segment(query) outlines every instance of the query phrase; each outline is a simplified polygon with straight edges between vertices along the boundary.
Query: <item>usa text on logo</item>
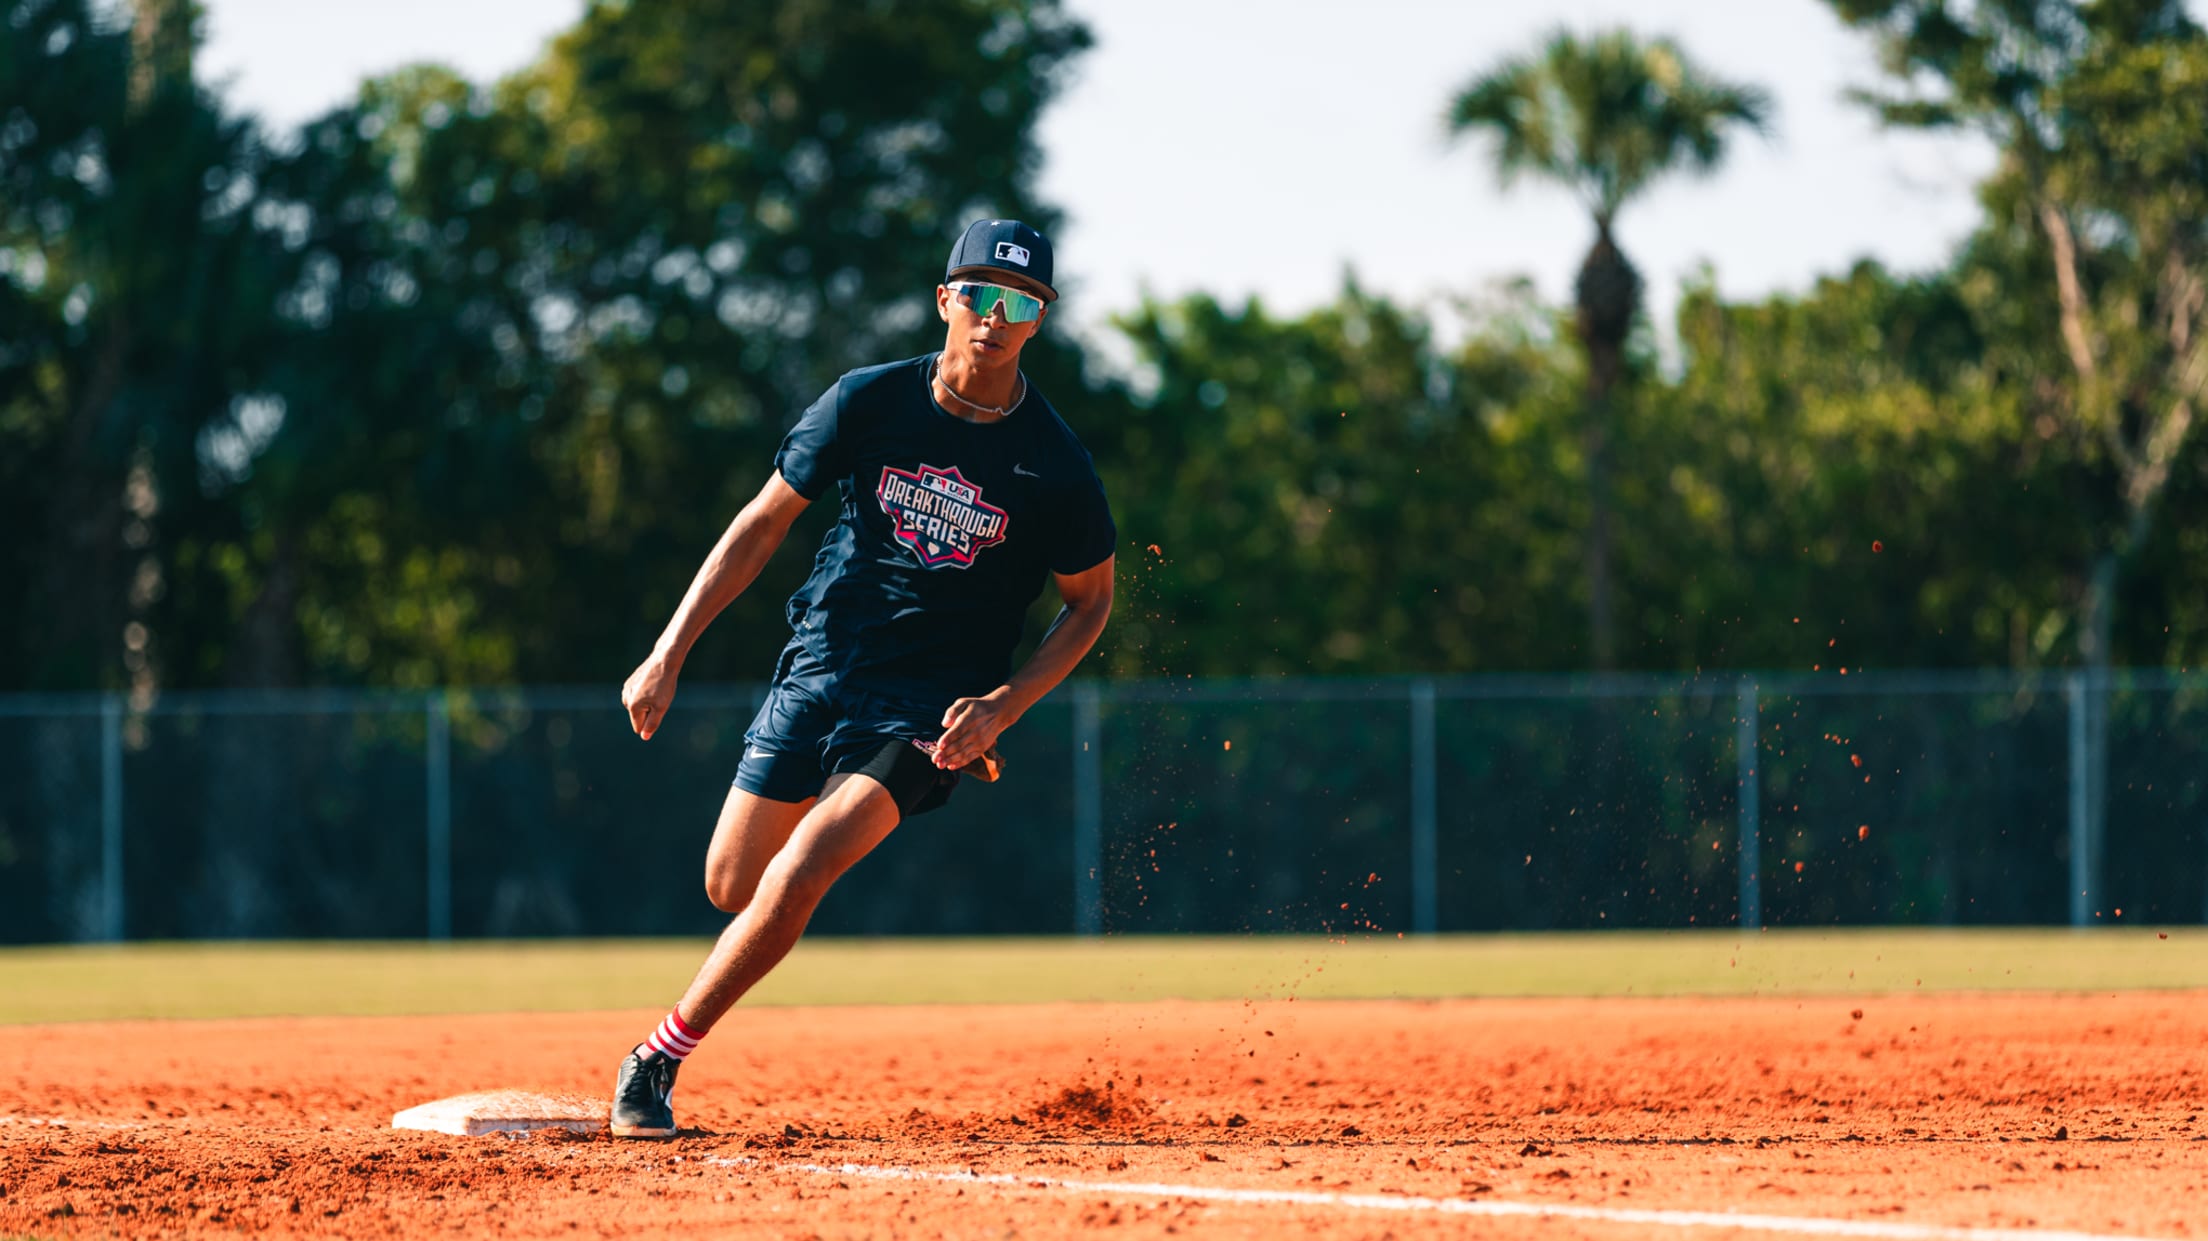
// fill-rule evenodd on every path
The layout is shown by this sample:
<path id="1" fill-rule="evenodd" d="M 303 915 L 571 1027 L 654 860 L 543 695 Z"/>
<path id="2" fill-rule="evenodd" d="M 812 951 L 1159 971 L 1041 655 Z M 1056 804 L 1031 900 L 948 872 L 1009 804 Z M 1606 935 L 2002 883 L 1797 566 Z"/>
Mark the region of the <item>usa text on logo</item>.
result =
<path id="1" fill-rule="evenodd" d="M 970 567 L 979 550 L 1003 542 L 1009 514 L 980 500 L 980 488 L 966 481 L 956 466 L 943 469 L 922 464 L 917 473 L 884 466 L 876 494 L 882 510 L 892 518 L 896 538 L 908 545 L 926 568 Z"/>

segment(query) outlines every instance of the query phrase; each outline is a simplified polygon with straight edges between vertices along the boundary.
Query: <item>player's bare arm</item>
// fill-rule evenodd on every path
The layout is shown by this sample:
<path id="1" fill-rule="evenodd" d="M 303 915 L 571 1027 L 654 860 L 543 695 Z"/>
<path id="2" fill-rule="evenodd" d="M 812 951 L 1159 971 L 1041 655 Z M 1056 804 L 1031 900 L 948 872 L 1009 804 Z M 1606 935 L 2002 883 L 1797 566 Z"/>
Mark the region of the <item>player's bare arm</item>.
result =
<path id="1" fill-rule="evenodd" d="M 1101 564 L 1079 573 L 1053 575 L 1064 606 L 1034 653 L 1006 683 L 985 696 L 955 700 L 942 719 L 946 730 L 933 753 L 937 766 L 954 771 L 979 758 L 1010 727 L 1063 680 L 1090 651 L 1107 623 L 1113 596 L 1113 557 L 1107 557 Z"/>
<path id="2" fill-rule="evenodd" d="M 674 697 L 681 666 L 692 646 L 719 613 L 735 600 L 756 578 L 809 502 L 785 481 L 778 470 L 736 516 L 706 558 L 653 650 L 624 683 L 622 698 L 636 733 L 648 741 L 663 721 Z"/>

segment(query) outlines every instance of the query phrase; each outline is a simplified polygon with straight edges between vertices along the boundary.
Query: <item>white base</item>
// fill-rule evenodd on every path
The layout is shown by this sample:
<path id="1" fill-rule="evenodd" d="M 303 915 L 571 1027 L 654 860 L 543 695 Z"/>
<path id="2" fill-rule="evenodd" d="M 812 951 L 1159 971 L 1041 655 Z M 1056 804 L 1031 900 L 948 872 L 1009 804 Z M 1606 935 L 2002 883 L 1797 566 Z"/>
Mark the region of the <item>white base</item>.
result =
<path id="1" fill-rule="evenodd" d="M 603 1100 L 571 1095 L 551 1095 L 509 1090 L 495 1090 L 450 1097 L 400 1111 L 393 1117 L 393 1128 L 430 1131 L 462 1136 L 476 1136 L 497 1132 L 526 1132 L 558 1130 L 592 1135 L 606 1130 L 611 1106 Z"/>

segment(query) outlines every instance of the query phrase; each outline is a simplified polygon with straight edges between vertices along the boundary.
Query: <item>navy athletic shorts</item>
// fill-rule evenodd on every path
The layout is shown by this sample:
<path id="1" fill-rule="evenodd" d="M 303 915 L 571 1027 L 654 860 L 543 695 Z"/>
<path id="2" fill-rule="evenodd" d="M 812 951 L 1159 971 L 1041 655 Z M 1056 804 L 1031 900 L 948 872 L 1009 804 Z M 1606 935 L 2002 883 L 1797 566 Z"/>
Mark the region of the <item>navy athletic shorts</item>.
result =
<path id="1" fill-rule="evenodd" d="M 733 785 L 762 798 L 795 803 L 817 796 L 830 775 L 864 769 L 889 741 L 934 741 L 942 735 L 942 715 L 950 704 L 883 695 L 841 684 L 800 641 L 793 639 L 780 656 L 770 691 L 746 733 L 743 754 Z M 940 772 L 937 784 L 904 809 L 907 816 L 942 806 L 959 778 L 955 772 Z"/>

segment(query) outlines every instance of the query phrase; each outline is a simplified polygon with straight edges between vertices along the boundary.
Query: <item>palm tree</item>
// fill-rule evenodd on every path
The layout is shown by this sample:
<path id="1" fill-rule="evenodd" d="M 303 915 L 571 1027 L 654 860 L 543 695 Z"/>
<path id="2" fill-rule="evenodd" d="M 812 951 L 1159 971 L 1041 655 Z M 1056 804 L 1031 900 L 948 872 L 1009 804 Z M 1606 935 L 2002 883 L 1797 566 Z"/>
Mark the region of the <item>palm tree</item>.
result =
<path id="1" fill-rule="evenodd" d="M 1641 280 L 1614 240 L 1613 227 L 1619 209 L 1662 175 L 1680 167 L 1700 174 L 1714 170 L 1724 153 L 1727 130 L 1737 125 L 1763 132 L 1772 108 L 1768 95 L 1759 88 L 1720 82 L 1692 64 L 1669 39 L 1643 42 L 1622 29 L 1583 40 L 1567 31 L 1557 31 L 1535 57 L 1511 59 L 1472 81 L 1453 99 L 1446 122 L 1452 138 L 1477 129 L 1496 135 L 1495 168 L 1505 186 L 1527 172 L 1564 184 L 1578 196 L 1593 218 L 1596 235 L 1575 283 L 1577 334 L 1587 354 L 1588 407 L 1583 436 L 1591 508 L 1587 561 L 1592 657 L 1598 669 L 1614 665 L 1607 448 L 1612 393 L 1622 380 L 1625 342 L 1640 305 Z"/>

